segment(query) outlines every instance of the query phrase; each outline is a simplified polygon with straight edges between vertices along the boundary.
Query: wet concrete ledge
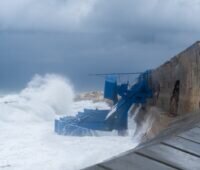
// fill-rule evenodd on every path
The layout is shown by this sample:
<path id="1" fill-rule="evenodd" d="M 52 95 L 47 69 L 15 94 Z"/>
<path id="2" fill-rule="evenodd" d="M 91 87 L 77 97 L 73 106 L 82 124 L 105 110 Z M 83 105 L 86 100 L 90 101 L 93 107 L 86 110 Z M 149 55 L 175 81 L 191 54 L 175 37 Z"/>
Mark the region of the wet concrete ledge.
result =
<path id="1" fill-rule="evenodd" d="M 200 170 L 200 112 L 197 113 L 189 114 L 171 123 L 169 127 L 163 131 L 153 139 L 147 142 L 141 144 L 136 148 L 111 159 L 93 166 L 87 168 L 84 170 L 151 170 L 149 169 L 156 170 Z"/>

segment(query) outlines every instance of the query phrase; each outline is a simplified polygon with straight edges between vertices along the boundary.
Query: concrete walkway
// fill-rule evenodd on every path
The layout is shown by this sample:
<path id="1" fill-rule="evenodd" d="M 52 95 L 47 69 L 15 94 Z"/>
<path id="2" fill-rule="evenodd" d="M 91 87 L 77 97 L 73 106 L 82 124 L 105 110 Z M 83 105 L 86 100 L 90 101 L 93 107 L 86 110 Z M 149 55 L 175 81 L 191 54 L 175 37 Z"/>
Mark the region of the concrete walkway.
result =
<path id="1" fill-rule="evenodd" d="M 164 131 L 154 139 L 148 142 L 141 145 L 135 149 L 117 157 L 112 159 L 85 169 L 86 170 L 200 170 L 200 117 L 198 112 L 192 116 L 191 115 L 180 119 L 180 120 L 173 122 L 169 128 Z"/>

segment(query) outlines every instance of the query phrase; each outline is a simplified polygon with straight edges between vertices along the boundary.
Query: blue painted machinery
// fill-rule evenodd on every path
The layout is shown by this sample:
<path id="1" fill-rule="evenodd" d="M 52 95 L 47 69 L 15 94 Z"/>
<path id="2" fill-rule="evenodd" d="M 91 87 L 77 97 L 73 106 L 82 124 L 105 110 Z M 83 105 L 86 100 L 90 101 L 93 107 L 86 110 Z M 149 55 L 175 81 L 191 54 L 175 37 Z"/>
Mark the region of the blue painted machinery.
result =
<path id="1" fill-rule="evenodd" d="M 82 136 L 87 136 L 93 135 L 95 131 L 110 131 L 117 130 L 120 135 L 122 135 L 127 131 L 128 114 L 129 110 L 133 104 L 145 104 L 147 101 L 147 99 L 152 97 L 152 91 L 150 83 L 151 71 L 147 71 L 147 72 L 140 74 L 138 78 L 136 83 L 131 87 L 129 87 L 129 83 L 125 83 L 119 84 L 117 82 L 117 75 L 108 75 L 106 76 L 104 92 L 104 98 L 108 99 L 113 101 L 114 105 L 111 110 L 98 110 L 84 109 L 84 111 L 79 113 L 74 117 L 68 116 L 58 119 L 60 120 L 55 120 L 55 132 L 61 135 Z"/>

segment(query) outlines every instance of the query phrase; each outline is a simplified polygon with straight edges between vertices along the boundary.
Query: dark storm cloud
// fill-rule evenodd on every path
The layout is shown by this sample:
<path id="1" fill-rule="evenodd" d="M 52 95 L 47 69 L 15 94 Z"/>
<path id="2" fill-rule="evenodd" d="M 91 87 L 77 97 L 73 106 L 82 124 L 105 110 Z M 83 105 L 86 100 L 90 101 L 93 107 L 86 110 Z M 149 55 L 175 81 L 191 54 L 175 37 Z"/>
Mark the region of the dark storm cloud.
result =
<path id="1" fill-rule="evenodd" d="M 0 79 L 2 80 L 1 87 L 21 87 L 35 73 L 57 73 L 69 76 L 77 88 L 88 89 L 102 86 L 102 80 L 86 76 L 88 73 L 115 72 L 143 71 L 157 66 L 194 42 L 199 39 L 200 31 L 200 24 L 199 20 L 200 12 L 200 1 L 196 0 L 191 1 L 185 0 L 170 0 L 166 1 L 160 0 L 108 0 L 8 0 L 0 0 Z"/>

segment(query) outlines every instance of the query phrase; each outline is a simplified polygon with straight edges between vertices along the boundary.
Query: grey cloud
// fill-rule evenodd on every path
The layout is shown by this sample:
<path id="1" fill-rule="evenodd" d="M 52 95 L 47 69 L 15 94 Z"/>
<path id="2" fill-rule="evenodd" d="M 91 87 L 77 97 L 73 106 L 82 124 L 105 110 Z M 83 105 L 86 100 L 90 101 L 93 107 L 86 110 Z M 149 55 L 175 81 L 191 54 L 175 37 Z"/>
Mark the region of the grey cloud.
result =
<path id="1" fill-rule="evenodd" d="M 94 88 L 100 88 L 103 84 L 102 79 L 95 78 L 86 76 L 91 73 L 143 71 L 157 66 L 162 63 L 200 38 L 200 24 L 198 16 L 200 16 L 200 2 L 197 0 L 190 1 L 186 0 L 169 0 L 167 1 L 159 0 L 77 0 L 0 0 L 0 81 L 1 79 L 0 88 L 22 86 L 35 74 L 57 73 L 69 76 L 77 89 L 82 90 L 86 90 Z"/>
<path id="2" fill-rule="evenodd" d="M 122 30 L 126 29 L 130 30 L 130 26 L 135 28 L 133 29 L 137 32 L 142 29 L 150 29 L 150 31 L 181 31 L 190 31 L 199 30 L 200 26 L 199 22 L 200 8 L 200 0 L 195 0 L 191 1 L 185 0 L 170 0 L 166 1 L 160 0 L 123 0 L 125 1 L 117 0 L 52 0 L 0 0 L 0 21 L 1 29 L 20 29 L 53 30 L 66 30 L 70 29 L 79 31 L 85 29 L 84 31 L 95 29 L 92 31 L 105 31 L 114 27 L 118 30 L 122 29 Z"/>
<path id="3" fill-rule="evenodd" d="M 14 29 L 45 30 L 72 30 L 77 28 L 85 18 L 89 15 L 95 1 L 91 0 L 61 0 L 14 0 L 0 0 L 0 25 L 2 30 Z"/>

